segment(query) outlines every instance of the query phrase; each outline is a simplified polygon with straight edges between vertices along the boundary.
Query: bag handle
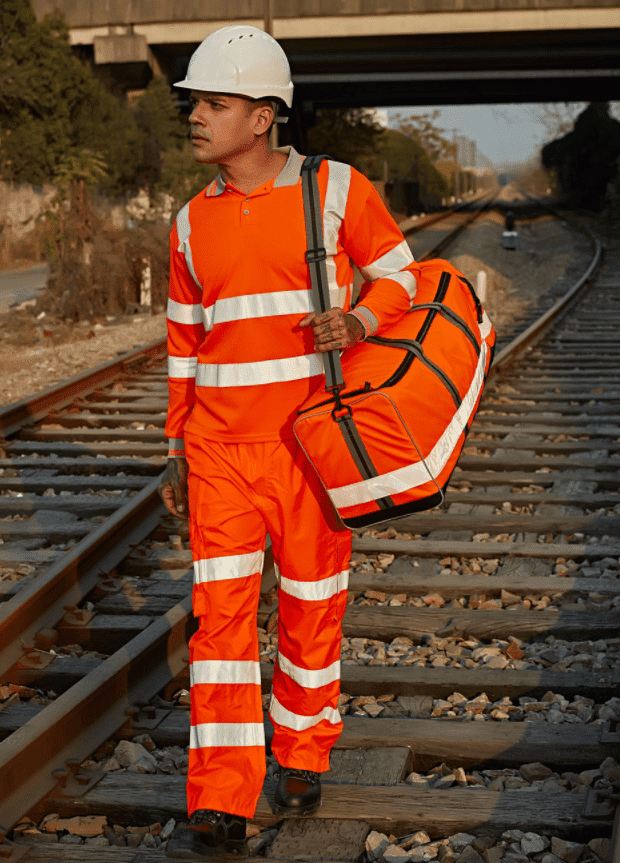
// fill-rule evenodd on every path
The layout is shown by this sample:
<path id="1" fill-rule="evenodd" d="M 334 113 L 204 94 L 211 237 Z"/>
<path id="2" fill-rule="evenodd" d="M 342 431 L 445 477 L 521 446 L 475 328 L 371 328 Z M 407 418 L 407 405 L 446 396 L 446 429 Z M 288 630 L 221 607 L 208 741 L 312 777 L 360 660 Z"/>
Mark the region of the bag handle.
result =
<path id="1" fill-rule="evenodd" d="M 315 312 L 321 314 L 331 308 L 326 263 L 327 254 L 324 245 L 323 222 L 318 181 L 318 171 L 323 160 L 332 158 L 326 155 L 306 156 L 301 169 L 302 191 L 307 250 L 305 256 L 310 275 L 312 300 Z M 339 350 L 338 349 L 322 353 L 326 381 L 325 389 L 337 398 L 340 390 L 345 386 L 343 379 Z"/>

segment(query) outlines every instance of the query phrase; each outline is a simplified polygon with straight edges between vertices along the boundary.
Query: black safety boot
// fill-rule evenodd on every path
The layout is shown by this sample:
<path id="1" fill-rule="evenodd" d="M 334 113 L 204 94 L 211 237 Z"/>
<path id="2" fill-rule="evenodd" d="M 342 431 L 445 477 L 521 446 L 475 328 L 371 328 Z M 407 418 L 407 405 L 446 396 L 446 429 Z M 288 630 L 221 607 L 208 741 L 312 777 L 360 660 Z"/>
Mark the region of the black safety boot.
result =
<path id="1" fill-rule="evenodd" d="M 246 839 L 246 818 L 212 810 L 197 810 L 190 818 L 189 825 L 180 825 L 176 827 L 166 846 L 166 856 L 170 858 L 209 860 L 216 858 L 232 858 L 249 854 Z"/>
<path id="2" fill-rule="evenodd" d="M 311 771 L 279 766 L 279 778 L 275 794 L 275 810 L 286 815 L 293 816 L 309 815 L 317 811 L 321 805 L 321 793 L 320 774 Z"/>

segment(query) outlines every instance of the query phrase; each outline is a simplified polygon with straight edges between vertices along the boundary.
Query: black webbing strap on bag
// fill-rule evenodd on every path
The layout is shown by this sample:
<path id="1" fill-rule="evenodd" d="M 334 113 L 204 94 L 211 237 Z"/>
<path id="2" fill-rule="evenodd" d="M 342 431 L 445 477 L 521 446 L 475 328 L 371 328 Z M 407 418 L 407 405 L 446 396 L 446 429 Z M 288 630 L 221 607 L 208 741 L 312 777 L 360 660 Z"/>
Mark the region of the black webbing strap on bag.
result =
<path id="1" fill-rule="evenodd" d="M 301 169 L 303 203 L 307 242 L 306 261 L 309 267 L 313 305 L 317 314 L 321 314 L 331 308 L 326 263 L 327 254 L 324 245 L 323 223 L 317 174 L 323 160 L 331 158 L 325 155 L 306 157 Z M 360 474 L 364 480 L 379 476 L 377 471 L 356 426 L 349 406 L 342 404 L 339 394 L 344 385 L 339 349 L 322 353 L 326 379 L 326 390 L 333 395 L 336 404 L 331 416 L 337 424 Z M 376 501 L 381 510 L 395 506 L 390 497 L 383 497 Z"/>
<path id="2" fill-rule="evenodd" d="M 307 249 L 305 256 L 309 268 L 311 283 L 311 292 L 315 313 L 320 314 L 332 308 L 329 294 L 326 261 L 327 254 L 324 245 L 323 222 L 317 174 L 322 161 L 331 157 L 324 155 L 305 157 L 301 170 L 303 204 L 307 241 Z M 326 379 L 326 390 L 331 392 L 336 396 L 344 386 L 339 350 L 322 353 Z"/>

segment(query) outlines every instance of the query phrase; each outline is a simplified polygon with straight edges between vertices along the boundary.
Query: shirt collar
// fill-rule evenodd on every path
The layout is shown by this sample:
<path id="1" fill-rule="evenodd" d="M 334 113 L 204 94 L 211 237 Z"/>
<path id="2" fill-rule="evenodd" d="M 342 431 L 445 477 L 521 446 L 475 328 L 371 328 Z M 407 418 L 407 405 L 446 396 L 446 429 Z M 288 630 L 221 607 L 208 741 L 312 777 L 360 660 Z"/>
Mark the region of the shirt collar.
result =
<path id="1" fill-rule="evenodd" d="M 287 155 L 287 160 L 281 171 L 273 181 L 273 188 L 296 185 L 299 181 L 301 168 L 303 161 L 303 157 L 291 146 L 285 146 L 274 151 L 280 153 Z M 205 189 L 205 195 L 209 197 L 221 195 L 226 189 L 226 184 L 218 172 L 217 178 Z"/>

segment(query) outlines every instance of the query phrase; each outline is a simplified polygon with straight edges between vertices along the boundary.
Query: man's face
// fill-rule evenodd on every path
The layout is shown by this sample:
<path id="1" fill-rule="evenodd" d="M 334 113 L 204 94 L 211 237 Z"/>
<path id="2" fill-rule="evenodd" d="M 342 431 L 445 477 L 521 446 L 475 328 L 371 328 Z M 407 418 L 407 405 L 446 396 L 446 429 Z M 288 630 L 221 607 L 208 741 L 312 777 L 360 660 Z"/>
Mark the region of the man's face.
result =
<path id="1" fill-rule="evenodd" d="M 198 163 L 222 163 L 231 157 L 248 151 L 252 146 L 261 132 L 260 125 L 257 127 L 258 110 L 252 112 L 249 100 L 236 96 L 193 90 L 191 94 L 192 111 L 189 120 L 192 127 L 192 139 L 193 157 Z"/>

